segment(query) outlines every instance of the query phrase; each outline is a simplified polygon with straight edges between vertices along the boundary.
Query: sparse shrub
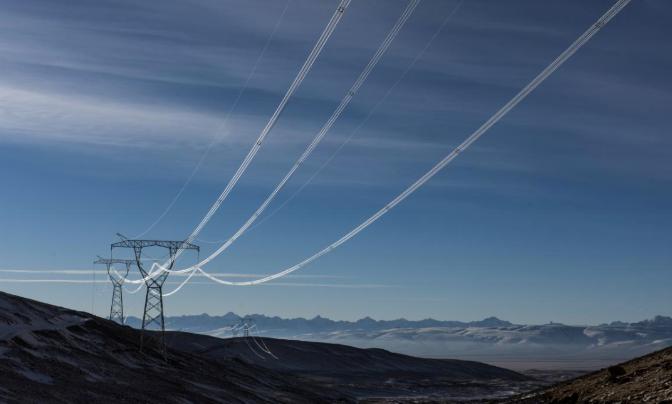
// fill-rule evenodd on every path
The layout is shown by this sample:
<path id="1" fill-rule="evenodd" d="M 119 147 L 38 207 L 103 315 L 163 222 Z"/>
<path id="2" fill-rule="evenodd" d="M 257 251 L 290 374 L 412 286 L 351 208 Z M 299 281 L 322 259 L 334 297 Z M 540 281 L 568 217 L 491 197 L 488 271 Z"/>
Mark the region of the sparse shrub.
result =
<path id="1" fill-rule="evenodd" d="M 607 370 L 609 374 L 609 378 L 612 379 L 616 379 L 626 374 L 625 370 L 622 366 L 616 365 L 608 368 Z"/>

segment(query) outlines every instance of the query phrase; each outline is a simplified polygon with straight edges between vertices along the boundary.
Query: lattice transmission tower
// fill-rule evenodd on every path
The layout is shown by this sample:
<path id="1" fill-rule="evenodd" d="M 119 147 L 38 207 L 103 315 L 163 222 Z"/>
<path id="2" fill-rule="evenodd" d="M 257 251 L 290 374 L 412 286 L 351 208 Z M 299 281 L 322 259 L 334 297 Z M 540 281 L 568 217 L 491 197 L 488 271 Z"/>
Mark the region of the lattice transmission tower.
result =
<path id="1" fill-rule="evenodd" d="M 242 331 L 242 337 L 250 337 L 250 331 L 257 326 L 256 325 L 253 318 L 249 316 L 244 317 L 239 319 L 238 323 L 231 327 L 232 334 L 237 337 Z"/>
<path id="2" fill-rule="evenodd" d="M 122 286 L 130 270 L 131 265 L 135 264 L 135 260 L 131 260 L 108 258 L 103 258 L 98 255 L 98 259 L 93 264 L 102 264 L 106 265 L 108 275 L 113 285 L 113 292 L 109 319 L 123 325 L 124 323 L 123 301 Z M 125 265 L 125 272 L 117 274 L 113 274 L 111 271 L 113 264 L 121 264 Z"/>
<path id="3" fill-rule="evenodd" d="M 142 253 L 143 248 L 152 247 L 160 247 L 169 249 L 169 263 L 168 268 L 172 270 L 174 263 L 174 258 L 179 250 L 194 250 L 200 253 L 200 248 L 196 245 L 182 241 L 154 240 L 136 240 L 124 239 L 121 241 L 111 244 L 111 249 L 120 248 L 132 248 L 135 256 L 135 261 L 140 273 L 145 280 L 146 290 L 146 294 L 142 324 L 140 347 L 141 351 L 147 338 L 149 341 L 150 336 L 146 331 L 153 327 L 157 328 L 159 332 L 157 336 L 158 347 L 165 357 L 166 355 L 164 313 L 162 294 L 162 287 L 169 274 L 168 272 L 163 272 L 150 278 L 149 273 L 145 268 L 143 264 Z"/>

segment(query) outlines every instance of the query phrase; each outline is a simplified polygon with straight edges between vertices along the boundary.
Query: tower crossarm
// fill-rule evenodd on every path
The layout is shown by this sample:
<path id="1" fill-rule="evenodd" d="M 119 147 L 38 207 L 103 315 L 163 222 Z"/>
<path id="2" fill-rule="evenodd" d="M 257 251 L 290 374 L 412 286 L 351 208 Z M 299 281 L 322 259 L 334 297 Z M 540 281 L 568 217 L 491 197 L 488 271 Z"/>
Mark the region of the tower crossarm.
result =
<path id="1" fill-rule="evenodd" d="M 148 272 L 144 267 L 142 263 L 142 249 L 148 247 L 160 247 L 168 249 L 170 258 L 174 257 L 179 250 L 193 250 L 200 253 L 200 247 L 194 244 L 181 240 L 135 240 L 123 238 L 122 240 L 111 244 L 111 249 L 120 248 L 129 248 L 134 250 L 136 264 L 141 274 L 146 280 L 147 286 L 153 286 L 160 287 L 169 273 L 165 272 L 155 277 L 150 277 Z M 173 268 L 174 260 L 170 259 L 169 268 Z"/>
<path id="2" fill-rule="evenodd" d="M 124 324 L 123 297 L 122 286 L 130 270 L 131 265 L 135 264 L 136 260 L 105 258 L 98 256 L 98 259 L 94 261 L 94 264 L 101 264 L 106 265 L 108 275 L 113 285 L 113 292 L 110 312 L 109 319 L 120 324 Z M 125 265 L 125 273 L 121 274 L 117 273 L 114 275 L 110 272 L 113 264 L 121 264 Z"/>
<path id="3" fill-rule="evenodd" d="M 200 251 L 200 247 L 194 244 L 183 241 L 159 240 L 135 240 L 125 239 L 111 244 L 111 248 L 134 248 L 157 247 L 163 247 L 172 250 L 182 249 L 183 250 L 193 250 Z"/>
<path id="4" fill-rule="evenodd" d="M 113 283 L 117 283 L 122 284 L 125 278 L 128 274 L 132 265 L 136 263 L 136 260 L 128 259 L 105 258 L 98 256 L 98 259 L 93 262 L 95 264 L 102 264 L 106 265 L 108 274 Z M 118 275 L 114 275 L 110 272 L 113 264 L 121 264 L 125 265 L 126 269 L 121 279 Z"/>
<path id="5" fill-rule="evenodd" d="M 129 259 L 104 258 L 99 256 L 97 257 L 99 258 L 92 263 L 97 264 L 120 264 L 131 265 L 135 263 L 135 260 Z"/>

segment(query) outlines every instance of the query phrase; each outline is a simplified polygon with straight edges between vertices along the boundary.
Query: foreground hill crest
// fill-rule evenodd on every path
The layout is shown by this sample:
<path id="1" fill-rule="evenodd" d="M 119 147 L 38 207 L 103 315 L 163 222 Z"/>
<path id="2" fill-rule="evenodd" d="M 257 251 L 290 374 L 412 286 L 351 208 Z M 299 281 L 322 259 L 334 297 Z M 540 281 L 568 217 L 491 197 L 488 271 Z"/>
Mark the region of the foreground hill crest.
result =
<path id="1" fill-rule="evenodd" d="M 282 360 L 260 359 L 253 354 L 249 338 L 220 339 L 201 335 L 178 332 L 167 332 L 168 361 L 164 361 L 163 354 L 150 348 L 139 352 L 140 331 L 92 315 L 46 304 L 0 292 L 0 376 L 3 382 L 0 386 L 0 402 L 41 403 L 106 402 L 181 403 L 189 402 L 208 403 L 311 403 L 354 402 L 359 398 L 382 394 L 394 396 L 427 395 L 449 396 L 466 394 L 463 385 L 468 385 L 468 393 L 487 397 L 498 397 L 529 389 L 529 378 L 513 371 L 472 361 L 426 359 L 397 354 L 380 349 L 361 349 L 342 345 L 274 339 L 263 340 Z"/>

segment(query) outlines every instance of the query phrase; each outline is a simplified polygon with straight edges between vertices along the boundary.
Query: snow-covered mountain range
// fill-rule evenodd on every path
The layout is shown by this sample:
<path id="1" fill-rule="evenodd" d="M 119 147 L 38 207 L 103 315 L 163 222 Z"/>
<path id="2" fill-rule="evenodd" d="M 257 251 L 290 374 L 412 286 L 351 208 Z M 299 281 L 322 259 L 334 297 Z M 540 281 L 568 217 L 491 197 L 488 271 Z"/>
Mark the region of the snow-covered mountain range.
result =
<path id="1" fill-rule="evenodd" d="M 598 367 L 604 363 L 627 359 L 672 345 L 672 318 L 661 316 L 634 323 L 614 322 L 607 324 L 582 326 L 553 323 L 538 325 L 525 325 L 515 324 L 492 317 L 473 322 L 443 321 L 429 319 L 416 321 L 406 320 L 377 321 L 368 317 L 354 322 L 332 320 L 318 316 L 312 319 L 297 318 L 289 319 L 259 315 L 251 315 L 259 335 L 272 337 L 341 343 L 361 347 L 377 347 L 415 355 L 438 357 L 453 357 L 482 360 L 511 366 L 507 358 L 522 362 L 576 361 L 578 367 Z M 167 328 L 221 337 L 232 336 L 231 326 L 240 322 L 241 317 L 232 312 L 222 316 L 199 315 L 167 317 Z M 139 319 L 129 318 L 129 325 L 139 326 Z"/>

